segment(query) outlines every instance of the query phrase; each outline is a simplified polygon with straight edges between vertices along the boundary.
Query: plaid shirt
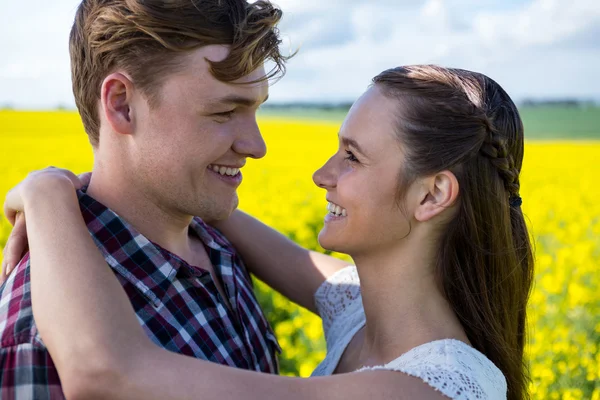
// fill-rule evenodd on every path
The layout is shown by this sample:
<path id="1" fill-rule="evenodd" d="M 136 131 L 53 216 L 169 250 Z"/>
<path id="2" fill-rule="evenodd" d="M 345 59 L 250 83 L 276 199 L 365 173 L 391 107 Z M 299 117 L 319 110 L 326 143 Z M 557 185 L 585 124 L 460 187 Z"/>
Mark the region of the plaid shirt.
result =
<path id="1" fill-rule="evenodd" d="M 203 242 L 217 274 L 221 279 L 231 310 L 226 307 L 208 271 L 190 265 L 175 255 L 151 242 L 113 212 L 83 192 L 78 192 L 82 214 L 92 237 L 130 298 L 140 323 L 149 337 L 158 345 L 171 351 L 234 367 L 276 374 L 278 370 L 276 354 L 280 349 L 275 337 L 253 293 L 251 280 L 240 259 L 228 241 L 219 233 L 205 224 L 198 218 L 194 218 L 190 226 L 190 233 L 198 236 Z M 29 258 L 27 255 L 0 289 L 0 399 L 64 399 L 56 368 L 39 335 L 32 313 L 31 303 Z"/>

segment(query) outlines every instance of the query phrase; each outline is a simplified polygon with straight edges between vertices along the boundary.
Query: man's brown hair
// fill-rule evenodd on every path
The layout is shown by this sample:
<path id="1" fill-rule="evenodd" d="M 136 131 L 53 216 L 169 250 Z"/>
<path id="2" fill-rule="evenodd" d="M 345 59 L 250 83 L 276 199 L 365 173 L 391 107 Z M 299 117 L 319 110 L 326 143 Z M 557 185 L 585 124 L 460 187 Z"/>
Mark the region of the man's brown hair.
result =
<path id="1" fill-rule="evenodd" d="M 219 62 L 209 62 L 212 75 L 220 81 L 231 82 L 246 76 L 269 59 L 275 65 L 262 79 L 270 79 L 284 74 L 286 57 L 280 53 L 279 45 L 281 41 L 276 26 L 282 16 L 282 11 L 266 0 L 249 3 L 245 0 L 83 0 L 78 8 L 70 36 L 70 51 L 74 97 L 86 131 L 93 146 L 99 144 L 99 127 L 98 102 L 103 79 L 116 69 L 124 69 L 148 98 L 151 105 L 156 104 L 161 83 L 164 78 L 181 68 L 182 58 L 192 50 L 208 45 L 230 45 L 230 52 L 227 58 Z"/>

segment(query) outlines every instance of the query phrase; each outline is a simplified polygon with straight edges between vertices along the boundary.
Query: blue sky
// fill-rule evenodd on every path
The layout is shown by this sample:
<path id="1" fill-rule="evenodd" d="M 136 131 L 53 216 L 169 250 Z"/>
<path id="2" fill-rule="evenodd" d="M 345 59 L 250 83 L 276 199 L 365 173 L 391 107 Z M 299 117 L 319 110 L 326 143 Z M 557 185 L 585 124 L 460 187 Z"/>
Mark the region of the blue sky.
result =
<path id="1" fill-rule="evenodd" d="M 285 11 L 281 29 L 286 48 L 300 48 L 298 55 L 290 61 L 287 75 L 271 88 L 270 102 L 305 101 L 351 101 L 362 93 L 374 75 L 387 68 L 404 64 L 432 63 L 475 70 L 485 73 L 499 82 L 516 99 L 573 97 L 600 100 L 600 81 L 597 77 L 600 67 L 600 0 L 280 0 L 275 2 Z M 20 108 L 51 108 L 57 105 L 73 106 L 70 79 L 67 37 L 79 0 L 30 0 L 26 2 L 3 0 L 0 10 L 0 105 L 8 104 Z"/>

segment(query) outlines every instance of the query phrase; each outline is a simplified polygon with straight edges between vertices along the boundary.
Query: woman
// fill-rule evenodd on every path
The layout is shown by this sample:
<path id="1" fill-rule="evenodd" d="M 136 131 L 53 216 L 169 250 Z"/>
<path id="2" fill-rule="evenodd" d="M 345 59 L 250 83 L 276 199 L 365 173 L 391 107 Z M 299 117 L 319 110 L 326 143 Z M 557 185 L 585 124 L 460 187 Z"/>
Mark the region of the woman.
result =
<path id="1" fill-rule="evenodd" d="M 327 191 L 328 213 L 318 240 L 324 248 L 349 254 L 356 263 L 331 275 L 315 293 L 316 306 L 323 319 L 328 348 L 327 357 L 309 380 L 273 376 L 232 369 L 164 351 L 149 342 L 136 320 L 128 300 L 85 231 L 73 190 L 81 185 L 76 178 L 56 170 L 33 174 L 7 196 L 8 214 L 23 210 L 27 218 L 32 263 L 34 311 L 43 339 L 53 356 L 79 368 L 57 365 L 63 383 L 68 382 L 82 398 L 194 398 L 199 391 L 204 399 L 291 398 L 386 398 L 525 399 L 527 382 L 524 354 L 526 305 L 532 282 L 533 262 L 528 234 L 520 206 L 519 177 L 523 155 L 523 127 L 514 103 L 498 84 L 479 73 L 431 66 L 410 66 L 383 71 L 363 96 L 353 105 L 339 133 L 339 151 L 313 176 L 316 184 Z M 219 226 L 251 263 L 276 234 L 239 212 Z M 81 239 L 67 245 L 59 240 L 65 220 L 81 224 Z M 55 326 L 44 316 L 59 312 L 69 314 L 66 326 Z M 72 280 L 94 281 L 85 294 L 76 290 Z M 261 245 L 243 246 L 246 235 L 262 236 Z M 277 254 L 292 251 L 295 245 L 279 240 Z M 67 261 L 52 255 L 68 251 L 77 254 Z M 44 205 L 31 206 L 31 200 L 42 195 L 47 199 Z M 33 266 L 41 258 L 48 267 Z M 77 338 L 62 335 L 77 330 Z"/>

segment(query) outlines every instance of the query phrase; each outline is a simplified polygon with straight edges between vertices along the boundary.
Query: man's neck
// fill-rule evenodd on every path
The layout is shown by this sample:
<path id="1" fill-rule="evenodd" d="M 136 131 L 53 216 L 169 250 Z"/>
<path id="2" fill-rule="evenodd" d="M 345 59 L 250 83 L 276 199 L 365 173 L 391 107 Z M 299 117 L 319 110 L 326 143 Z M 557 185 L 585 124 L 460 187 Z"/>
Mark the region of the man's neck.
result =
<path id="1" fill-rule="evenodd" d="M 157 200 L 151 198 L 121 174 L 113 174 L 101 168 L 95 168 L 87 191 L 89 195 L 115 212 L 149 240 L 184 259 L 190 258 L 193 254 L 188 233 L 188 228 L 193 216 L 178 214 L 159 204 Z"/>

